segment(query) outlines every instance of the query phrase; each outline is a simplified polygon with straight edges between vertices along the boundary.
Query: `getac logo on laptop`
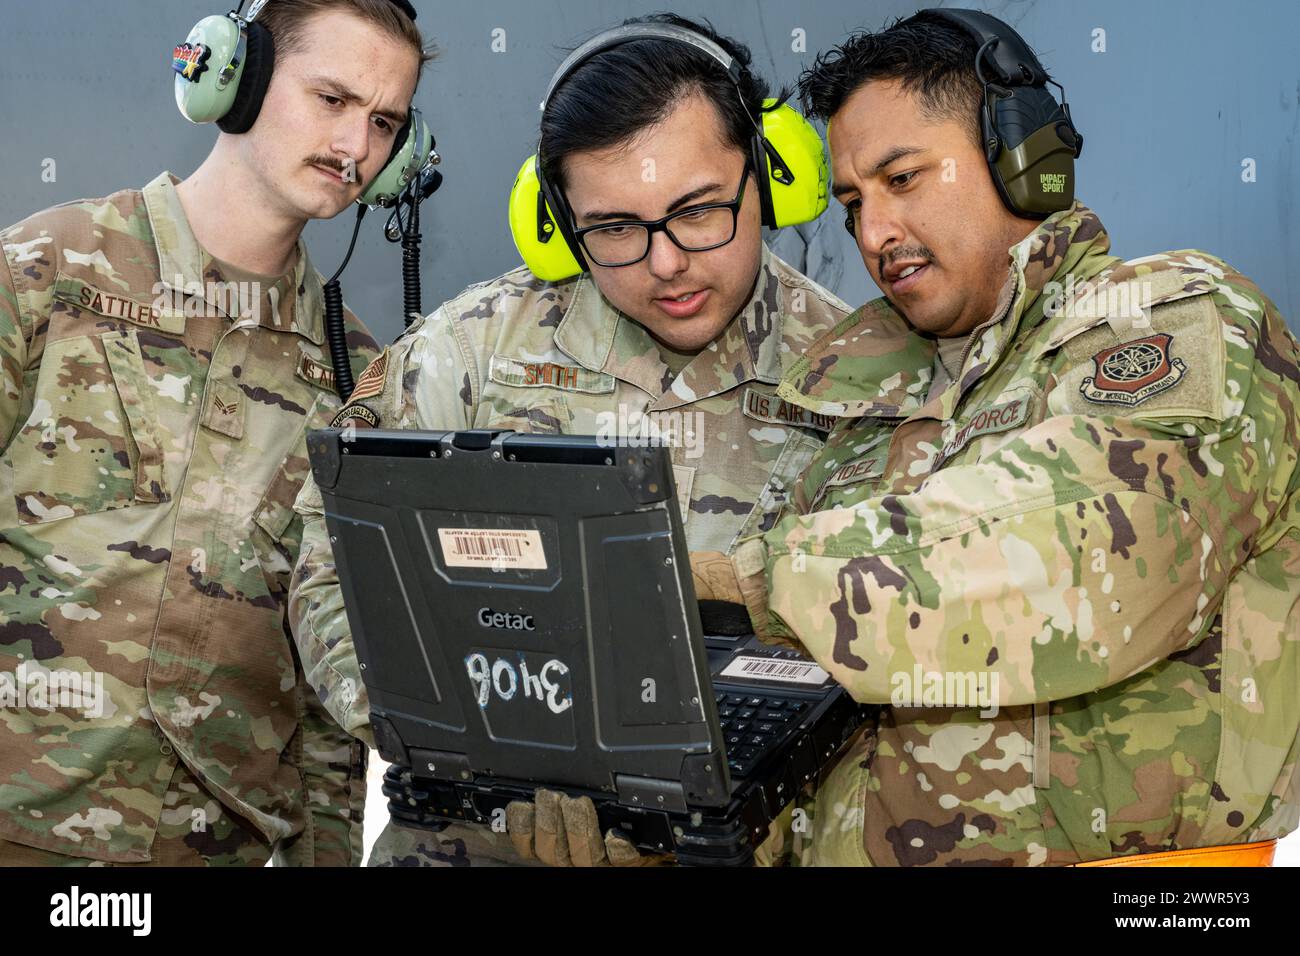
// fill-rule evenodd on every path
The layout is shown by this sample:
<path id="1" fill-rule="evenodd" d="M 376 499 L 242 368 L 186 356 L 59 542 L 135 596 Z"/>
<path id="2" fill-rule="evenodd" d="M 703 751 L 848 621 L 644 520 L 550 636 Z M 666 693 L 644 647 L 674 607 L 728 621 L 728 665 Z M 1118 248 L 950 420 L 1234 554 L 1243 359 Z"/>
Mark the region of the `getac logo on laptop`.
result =
<path id="1" fill-rule="evenodd" d="M 520 615 L 494 611 L 490 608 L 484 607 L 478 611 L 478 621 L 482 627 L 490 629 L 522 630 L 535 631 L 534 617 L 530 615 Z"/>

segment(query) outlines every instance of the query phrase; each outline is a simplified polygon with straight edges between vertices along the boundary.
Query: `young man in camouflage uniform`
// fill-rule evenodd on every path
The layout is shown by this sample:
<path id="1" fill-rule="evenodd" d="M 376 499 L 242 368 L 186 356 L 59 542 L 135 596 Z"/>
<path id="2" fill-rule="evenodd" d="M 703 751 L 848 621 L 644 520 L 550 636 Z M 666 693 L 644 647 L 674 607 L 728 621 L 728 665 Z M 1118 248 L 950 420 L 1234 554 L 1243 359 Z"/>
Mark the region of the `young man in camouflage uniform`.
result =
<path id="1" fill-rule="evenodd" d="M 274 0 L 259 19 L 277 40 L 278 62 L 260 113 L 248 134 L 221 134 L 208 160 L 184 183 L 164 173 L 144 188 L 48 209 L 0 233 L 0 791 L 0 864 L 264 865 L 271 857 L 294 864 L 360 864 L 365 752 L 329 718 L 304 680 L 285 622 L 285 596 L 302 529 L 291 507 L 308 470 L 304 432 L 329 423 L 339 406 L 324 336 L 321 283 L 299 238 L 307 220 L 337 216 L 387 162 L 397 127 L 382 115 L 406 114 L 424 57 L 419 31 L 389 0 Z M 352 367 L 362 368 L 379 350 L 350 313 L 346 324 Z M 74 693 L 44 693 L 58 680 Z M 352 182 L 339 174 L 355 162 Z"/>
<path id="2" fill-rule="evenodd" d="M 833 175 L 865 263 L 884 293 L 808 351 L 779 390 L 824 414 L 848 416 L 799 484 L 792 513 L 762 538 L 742 543 L 734 559 L 740 593 L 766 636 L 800 644 L 860 701 L 886 705 L 821 786 L 812 823 L 811 861 L 820 865 L 1067 865 L 1118 858 L 1168 862 L 1266 863 L 1274 841 L 1296 827 L 1300 565 L 1297 347 L 1275 307 L 1250 280 L 1210 254 L 1182 250 L 1120 262 L 1096 214 L 1078 203 L 1038 224 L 1012 215 L 1000 203 L 979 145 L 974 42 L 944 22 L 922 14 L 879 34 L 856 36 L 818 62 L 800 81 L 806 109 L 829 120 Z M 729 594 L 721 563 L 700 557 L 701 596 Z"/>
<path id="3" fill-rule="evenodd" d="M 775 384 L 805 348 L 848 314 L 849 307 L 771 254 L 762 241 L 756 182 L 745 158 L 753 129 L 745 109 L 758 116 L 766 85 L 746 69 L 741 84 L 746 105 L 716 61 L 681 42 L 640 38 L 598 54 L 579 67 L 555 92 L 542 119 L 541 152 L 551 177 L 564 188 L 580 227 L 611 218 L 649 220 L 742 196 L 731 240 L 710 251 L 684 252 L 665 234 L 652 234 L 644 258 L 619 268 L 597 266 L 575 279 L 547 284 L 523 268 L 476 287 L 445 304 L 386 352 L 360 380 L 351 413 L 386 428 L 493 428 L 609 436 L 641 434 L 642 420 L 652 421 L 670 443 L 687 538 L 692 548 L 728 552 L 740 538 L 768 528 L 793 481 L 820 446 L 831 420 L 789 405 L 774 395 Z M 298 505 L 305 518 L 304 545 L 290 599 L 290 613 L 309 678 L 344 727 L 370 740 L 368 711 L 316 488 L 309 482 Z M 531 845 L 531 820 L 512 818 L 510 836 L 474 826 L 454 826 L 437 833 L 389 826 L 376 845 L 370 863 L 458 864 L 491 859 L 518 861 L 511 838 L 546 862 L 600 862 L 605 856 L 590 801 L 564 801 L 545 793 L 538 798 L 537 844 Z M 750 62 L 747 49 L 695 23 L 668 17 L 718 41 L 743 64 Z M 583 833 L 568 853 L 562 812 Z M 610 846 L 615 858 L 636 860 L 635 850 Z"/>

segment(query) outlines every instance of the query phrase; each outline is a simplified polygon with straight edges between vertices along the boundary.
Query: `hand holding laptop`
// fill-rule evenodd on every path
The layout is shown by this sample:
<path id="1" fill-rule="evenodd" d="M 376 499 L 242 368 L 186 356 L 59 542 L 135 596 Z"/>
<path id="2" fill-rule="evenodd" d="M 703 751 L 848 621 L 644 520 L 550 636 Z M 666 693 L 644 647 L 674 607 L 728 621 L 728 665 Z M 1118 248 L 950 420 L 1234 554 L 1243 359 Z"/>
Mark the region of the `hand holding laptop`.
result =
<path id="1" fill-rule="evenodd" d="M 583 867 L 610 866 L 620 867 L 670 864 L 673 858 L 671 854 L 641 854 L 633 844 L 616 830 L 611 829 L 601 836 L 596 807 L 590 798 L 568 796 L 552 790 L 538 789 L 535 795 L 535 803 L 515 801 L 507 805 L 506 814 L 508 832 L 517 853 L 526 860 L 535 858 L 548 865 Z"/>
<path id="2" fill-rule="evenodd" d="M 766 644 L 784 646 L 803 651 L 797 642 L 770 633 L 767 627 L 767 602 L 766 583 L 762 574 L 756 573 L 742 577 L 738 569 L 739 551 L 735 557 L 718 552 L 691 552 L 689 558 L 696 597 L 705 631 L 710 634 L 753 633 Z"/>
<path id="3" fill-rule="evenodd" d="M 721 552 L 691 552 L 689 556 L 693 581 L 698 602 L 712 601 L 744 605 L 745 601 L 730 558 Z"/>

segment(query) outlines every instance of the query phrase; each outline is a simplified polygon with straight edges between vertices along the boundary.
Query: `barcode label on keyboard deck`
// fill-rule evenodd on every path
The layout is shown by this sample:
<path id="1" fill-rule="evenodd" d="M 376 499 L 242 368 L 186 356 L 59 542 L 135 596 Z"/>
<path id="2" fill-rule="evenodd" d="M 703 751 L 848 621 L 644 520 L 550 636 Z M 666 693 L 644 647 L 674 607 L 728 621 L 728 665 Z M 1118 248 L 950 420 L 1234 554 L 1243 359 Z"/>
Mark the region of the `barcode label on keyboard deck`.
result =
<path id="1" fill-rule="evenodd" d="M 455 529 L 439 528 L 438 532 L 445 565 L 449 567 L 475 567 L 505 570 L 510 569 L 545 570 L 547 565 L 540 532 L 532 530 L 490 529 Z"/>
<path id="2" fill-rule="evenodd" d="M 829 680 L 829 674 L 817 664 L 811 662 L 748 656 L 738 656 L 720 673 L 720 677 L 742 678 L 819 686 Z"/>

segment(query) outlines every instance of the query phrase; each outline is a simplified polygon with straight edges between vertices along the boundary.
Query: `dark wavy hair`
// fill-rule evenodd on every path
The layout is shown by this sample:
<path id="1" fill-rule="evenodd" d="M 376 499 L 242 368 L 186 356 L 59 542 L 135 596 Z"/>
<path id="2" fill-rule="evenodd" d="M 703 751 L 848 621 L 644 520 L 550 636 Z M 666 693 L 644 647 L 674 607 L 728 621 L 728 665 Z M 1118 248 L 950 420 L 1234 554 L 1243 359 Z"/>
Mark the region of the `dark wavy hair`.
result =
<path id="1" fill-rule="evenodd" d="M 828 121 L 853 93 L 871 80 L 898 80 L 906 91 L 917 95 L 923 113 L 932 120 L 953 119 L 965 124 L 974 143 L 981 145 L 979 114 L 983 91 L 973 64 L 979 48 L 974 38 L 958 27 L 934 15 L 922 11 L 877 32 L 858 32 L 828 51 L 819 54 L 812 66 L 802 73 L 798 82 L 800 101 L 806 114 Z"/>
<path id="2" fill-rule="evenodd" d="M 738 90 L 719 63 L 707 54 L 679 42 L 659 39 L 634 40 L 601 52 L 584 62 L 556 89 L 542 117 L 539 147 L 543 173 L 550 182 L 564 188 L 563 159 L 574 153 L 592 151 L 627 143 L 643 130 L 661 123 L 684 98 L 699 92 L 718 109 L 726 142 L 747 153 L 751 138 L 765 99 L 769 96 L 769 84 L 750 70 L 751 50 L 736 40 L 719 34 L 709 21 L 695 21 L 669 12 L 626 20 L 623 25 L 668 24 L 690 29 L 714 41 L 743 67 Z M 777 97 L 782 103 L 791 93 L 783 90 Z"/>

